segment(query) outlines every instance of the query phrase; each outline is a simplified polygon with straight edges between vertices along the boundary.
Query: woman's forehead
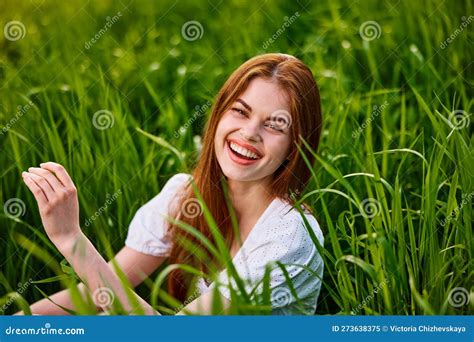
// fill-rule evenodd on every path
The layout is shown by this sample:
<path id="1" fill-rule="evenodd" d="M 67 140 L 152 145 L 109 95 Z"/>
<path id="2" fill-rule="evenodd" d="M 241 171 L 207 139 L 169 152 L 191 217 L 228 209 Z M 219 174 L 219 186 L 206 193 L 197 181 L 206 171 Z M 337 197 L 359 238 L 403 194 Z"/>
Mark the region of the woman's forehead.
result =
<path id="1" fill-rule="evenodd" d="M 278 83 L 274 81 L 267 80 L 260 78 L 256 78 L 251 81 L 245 91 L 237 98 L 249 106 L 253 112 L 257 112 L 270 114 L 278 110 L 284 110 L 289 111 L 289 103 L 288 96 Z"/>

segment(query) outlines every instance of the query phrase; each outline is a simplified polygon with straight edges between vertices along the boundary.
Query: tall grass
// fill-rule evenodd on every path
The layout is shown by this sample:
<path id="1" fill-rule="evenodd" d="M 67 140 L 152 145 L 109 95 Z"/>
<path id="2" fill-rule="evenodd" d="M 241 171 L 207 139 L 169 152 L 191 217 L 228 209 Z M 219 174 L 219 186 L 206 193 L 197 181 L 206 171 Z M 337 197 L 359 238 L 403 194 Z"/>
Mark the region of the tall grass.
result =
<path id="1" fill-rule="evenodd" d="M 473 265 L 472 202 L 474 165 L 472 121 L 472 24 L 458 33 L 446 48 L 439 47 L 473 12 L 472 4 L 424 0 L 395 3 L 374 1 L 347 3 L 343 1 L 315 2 L 260 2 L 212 3 L 204 1 L 193 4 L 169 1 L 99 2 L 1 2 L 0 11 L 1 24 L 19 19 L 27 30 L 24 38 L 13 42 L 0 36 L 0 123 L 9 129 L 0 133 L 1 186 L 0 203 L 16 198 L 26 205 L 17 218 L 0 212 L 0 305 L 8 303 L 6 314 L 65 287 L 73 289 L 77 279 L 44 233 L 35 201 L 21 180 L 20 172 L 43 161 L 54 160 L 66 166 L 78 189 L 82 223 L 94 217 L 83 229 L 104 256 L 110 258 L 123 246 L 129 223 L 138 208 L 157 193 L 169 177 L 191 165 L 198 155 L 194 137 L 200 135 L 209 111 L 191 117 L 214 96 L 229 74 L 246 59 L 260 53 L 278 51 L 296 55 L 310 66 L 320 87 L 324 119 L 322 142 L 312 172 L 311 184 L 301 198 L 313 206 L 325 235 L 325 246 L 317 246 L 325 262 L 323 284 L 316 314 L 468 314 L 473 312 Z M 164 265 L 138 288 L 138 293 L 166 314 L 180 306 L 162 290 L 165 276 L 175 265 Z M 234 294 L 232 313 L 268 313 L 269 293 L 266 289 L 260 297 L 251 299 L 245 291 Z M 191 20 L 198 20 L 204 29 L 202 38 L 191 42 L 181 36 L 182 25 Z M 366 21 L 376 21 L 381 27 L 380 37 L 364 42 L 358 28 Z M 105 109 L 114 125 L 102 131 L 93 125 L 94 114 Z M 123 15 L 88 50 L 84 47 L 118 11 Z M 76 290 L 74 296 L 78 314 L 95 312 L 90 298 L 83 301 Z M 296 11 L 300 16 L 264 50 L 263 45 Z M 453 290 L 464 288 L 470 296 L 462 305 L 453 305 Z M 94 214 L 120 189 L 120 194 L 97 218 Z M 232 269 L 224 247 L 217 245 L 215 252 Z M 183 265 L 188 272 L 199 272 Z M 222 310 L 216 302 L 215 312 Z"/>

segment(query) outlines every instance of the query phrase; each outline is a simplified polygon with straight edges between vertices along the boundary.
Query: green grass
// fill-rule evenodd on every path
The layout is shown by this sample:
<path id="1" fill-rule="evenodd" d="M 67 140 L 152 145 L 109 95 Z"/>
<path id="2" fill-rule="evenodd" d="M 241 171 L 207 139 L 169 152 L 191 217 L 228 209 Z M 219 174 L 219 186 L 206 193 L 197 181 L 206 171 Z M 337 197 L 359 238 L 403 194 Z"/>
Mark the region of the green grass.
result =
<path id="1" fill-rule="evenodd" d="M 23 22 L 27 32 L 21 40 L 11 41 L 0 35 L 0 126 L 9 128 L 0 134 L 0 204 L 17 197 L 25 203 L 24 215 L 14 219 L 0 212 L 0 304 L 9 303 L 6 314 L 74 283 L 73 274 L 44 233 L 35 200 L 21 180 L 21 171 L 49 160 L 64 164 L 78 188 L 82 222 L 86 221 L 119 189 L 121 194 L 90 225 L 81 227 L 104 256 L 110 257 L 123 246 L 129 224 L 136 210 L 159 191 L 168 178 L 183 169 L 180 158 L 190 165 L 197 155 L 194 137 L 200 135 L 209 111 L 193 117 L 197 107 L 211 102 L 228 75 L 246 59 L 264 52 L 286 52 L 301 58 L 311 68 L 320 87 L 324 120 L 323 135 L 310 186 L 302 196 L 315 210 L 325 236 L 325 246 L 320 249 L 326 264 L 317 314 L 473 314 L 474 302 L 472 207 L 474 164 L 472 127 L 473 91 L 473 21 L 459 32 L 462 21 L 474 13 L 470 2 L 425 1 L 393 2 L 386 1 L 270 2 L 241 1 L 232 4 L 203 1 L 195 5 L 165 1 L 104 2 L 4 1 L 0 4 L 0 24 L 15 20 Z M 165 312 L 175 304 L 159 289 L 169 268 L 162 267 L 137 289 L 140 294 Z M 202 38 L 192 41 L 184 40 L 180 28 L 189 20 L 198 20 L 204 29 Z M 376 21 L 381 27 L 380 37 L 369 42 L 362 40 L 358 29 L 366 21 Z M 113 115 L 113 126 L 104 130 L 95 129 L 93 115 L 101 109 Z M 449 304 L 451 290 L 464 287 L 470 295 L 469 303 L 460 306 Z M 122 16 L 87 50 L 84 46 L 118 11 Z M 245 305 L 249 302 L 236 293 L 235 313 L 266 312 Z M 264 50 L 263 45 L 297 11 L 297 19 Z M 91 313 L 91 304 L 76 297 L 80 313 Z M 454 39 L 444 49 L 439 46 L 455 33 Z M 218 249 L 219 257 L 225 259 L 225 251 Z"/>

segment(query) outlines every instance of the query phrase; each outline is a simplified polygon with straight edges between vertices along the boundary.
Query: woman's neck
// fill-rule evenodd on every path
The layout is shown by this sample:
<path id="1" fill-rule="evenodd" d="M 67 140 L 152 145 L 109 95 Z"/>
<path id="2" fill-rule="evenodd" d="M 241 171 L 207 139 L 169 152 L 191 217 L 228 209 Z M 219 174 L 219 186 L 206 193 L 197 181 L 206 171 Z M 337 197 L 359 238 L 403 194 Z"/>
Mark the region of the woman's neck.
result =
<path id="1" fill-rule="evenodd" d="M 234 181 L 229 179 L 228 181 L 230 197 L 237 216 L 238 221 L 241 222 L 244 217 L 246 218 L 259 217 L 271 202 L 274 198 L 269 189 L 269 182 L 260 180 L 256 181 Z"/>

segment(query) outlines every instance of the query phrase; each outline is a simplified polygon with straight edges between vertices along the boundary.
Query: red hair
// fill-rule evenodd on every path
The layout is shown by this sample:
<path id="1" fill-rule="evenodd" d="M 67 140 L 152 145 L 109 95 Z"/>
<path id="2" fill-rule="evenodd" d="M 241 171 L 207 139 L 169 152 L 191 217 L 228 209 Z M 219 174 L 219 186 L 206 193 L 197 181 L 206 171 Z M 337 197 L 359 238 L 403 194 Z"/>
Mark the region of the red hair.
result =
<path id="1" fill-rule="evenodd" d="M 302 137 L 315 153 L 317 151 L 321 134 L 322 120 L 319 91 L 311 70 L 301 61 L 293 56 L 277 53 L 269 53 L 254 57 L 244 63 L 232 73 L 220 90 L 212 107 L 210 117 L 206 124 L 203 136 L 203 142 L 201 155 L 192 173 L 193 179 L 203 200 L 213 217 L 230 250 L 234 234 L 221 182 L 225 177 L 218 162 L 214 148 L 214 140 L 218 124 L 222 116 L 245 90 L 253 79 L 258 77 L 277 82 L 288 95 L 291 118 L 290 136 L 292 144 L 286 161 L 275 171 L 271 188 L 272 196 L 286 199 L 294 205 L 294 197 L 288 195 L 292 192 L 300 195 L 310 179 L 310 171 L 298 151 L 297 144 L 305 152 L 305 147 L 301 142 Z M 173 245 L 169 259 L 170 263 L 191 265 L 205 272 L 209 271 L 210 262 L 205 262 L 185 248 L 182 241 L 187 241 L 205 250 L 197 239 L 170 222 L 169 232 L 172 233 Z M 180 214 L 184 205 L 197 197 L 189 183 L 179 199 L 177 209 L 171 216 L 193 227 L 215 244 L 204 215 L 188 217 Z M 188 295 L 191 275 L 185 273 L 177 268 L 168 275 L 168 293 L 183 302 Z M 314 156 L 310 153 L 305 153 L 312 166 L 314 162 Z M 216 262 L 209 256 L 209 261 Z"/>

